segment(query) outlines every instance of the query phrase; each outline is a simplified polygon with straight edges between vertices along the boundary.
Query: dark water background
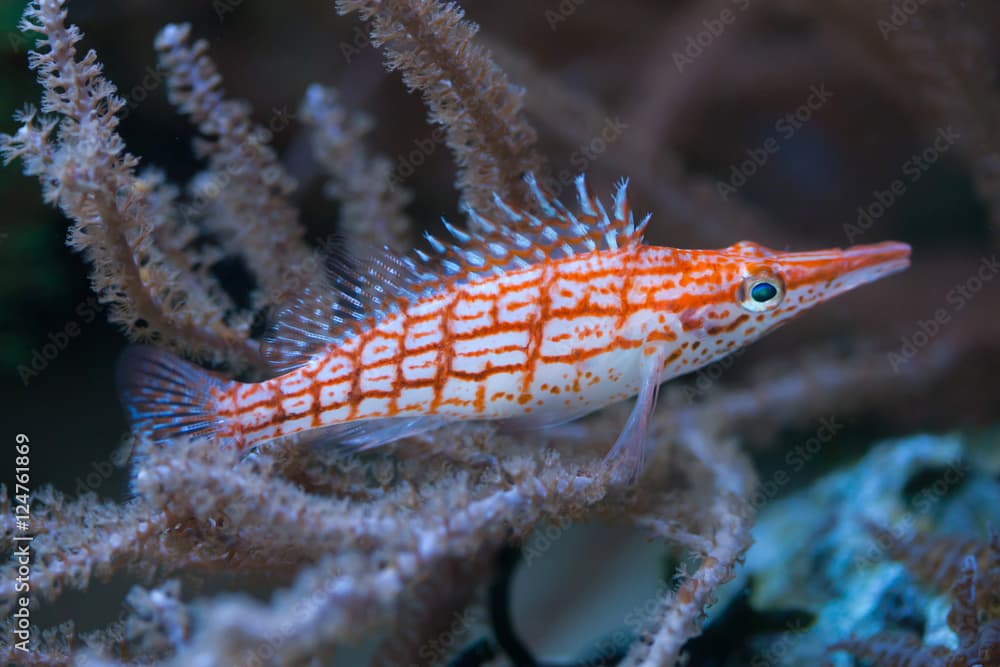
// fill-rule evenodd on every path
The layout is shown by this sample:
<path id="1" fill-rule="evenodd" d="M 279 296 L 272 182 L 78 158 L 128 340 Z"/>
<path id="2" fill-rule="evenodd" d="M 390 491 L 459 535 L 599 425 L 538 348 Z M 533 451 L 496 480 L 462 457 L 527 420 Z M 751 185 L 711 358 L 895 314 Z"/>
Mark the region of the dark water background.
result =
<path id="1" fill-rule="evenodd" d="M 883 436 L 986 426 L 1000 416 L 1000 338 L 1000 280 L 988 281 L 959 310 L 947 297 L 996 252 L 999 227 L 990 223 L 990 209 L 977 193 L 968 156 L 978 147 L 950 145 L 915 172 L 913 158 L 927 151 L 949 119 L 929 123 L 889 74 L 876 76 L 837 48 L 851 40 L 832 29 L 820 11 L 776 15 L 751 7 L 696 57 L 689 74 L 677 77 L 675 56 L 701 28 L 671 29 L 673 17 L 684 16 L 693 3 L 465 2 L 489 43 L 529 58 L 554 81 L 589 98 L 607 114 L 593 124 L 594 137 L 608 118 L 620 119 L 628 128 L 601 152 L 573 131 L 573 119 L 544 105 L 552 91 L 528 83 L 529 111 L 553 173 L 588 168 L 592 186 L 606 197 L 619 176 L 634 176 L 633 209 L 653 212 L 648 241 L 682 247 L 716 247 L 733 243 L 751 229 L 757 242 L 784 250 L 848 245 L 860 213 L 901 180 L 902 191 L 854 240 L 867 243 L 891 238 L 914 246 L 912 270 L 844 296 L 780 330 L 742 355 L 723 375 L 722 383 L 742 384 L 761 363 L 808 358 L 812 350 L 850 351 L 868 346 L 899 350 L 938 309 L 947 308 L 950 320 L 915 354 L 928 356 L 939 345 L 957 346 L 955 366 L 941 381 L 912 394 L 900 381 L 899 398 L 850 415 L 837 447 L 823 451 L 796 485 Z M 366 45 L 354 19 L 337 17 L 330 2 L 141 2 L 72 0 L 69 13 L 131 104 L 121 129 L 130 151 L 182 183 L 199 169 L 190 149 L 191 127 L 166 104 L 163 85 L 143 86 L 144 76 L 156 81 L 153 37 L 167 21 L 191 21 L 195 35 L 207 38 L 230 95 L 251 100 L 261 123 L 282 110 L 294 113 L 309 82 L 338 85 L 345 105 L 374 115 L 370 146 L 403 164 L 432 136 L 419 97 L 405 92 L 397 74 L 385 74 L 378 51 Z M 41 202 L 38 182 L 22 176 L 17 162 L 0 171 L 0 442 L 26 432 L 33 442 L 33 486 L 48 482 L 71 494 L 87 487 L 109 498 L 123 498 L 127 476 L 114 452 L 126 429 L 114 391 L 114 364 L 127 339 L 97 309 L 88 286 L 88 266 L 64 245 L 68 221 Z M 707 183 L 707 197 L 721 199 L 720 186 L 770 140 L 778 146 L 733 195 L 759 216 L 751 226 L 720 218 L 710 205 L 679 223 L 668 211 L 670 157 Z M 416 193 L 409 210 L 418 227 L 436 227 L 439 214 L 459 221 L 453 164 L 445 145 L 423 153 L 405 184 Z M 334 229 L 338 207 L 321 195 L 322 175 L 310 157 L 306 136 L 295 124 L 275 135 L 275 144 L 302 187 L 295 196 L 312 239 Z M 0 131 L 13 132 L 12 112 L 39 96 L 14 29 L 21 3 L 5 0 L 0 7 Z M 805 435 L 792 428 L 753 447 L 764 476 L 778 455 Z M 807 103 L 816 85 L 833 93 L 797 125 L 781 120 Z M 236 294 L 249 288 L 239 265 L 224 265 L 221 272 Z M 986 33 L 996 35 L 997 10 L 973 6 Z M 27 369 L 54 346 L 43 368 Z"/>

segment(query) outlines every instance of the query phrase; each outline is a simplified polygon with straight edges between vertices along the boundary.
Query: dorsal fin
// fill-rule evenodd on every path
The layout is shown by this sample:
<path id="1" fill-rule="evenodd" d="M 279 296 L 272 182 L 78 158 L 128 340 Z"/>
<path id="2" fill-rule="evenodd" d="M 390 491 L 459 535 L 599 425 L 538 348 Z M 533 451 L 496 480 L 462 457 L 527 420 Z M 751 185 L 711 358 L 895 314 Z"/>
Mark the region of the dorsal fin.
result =
<path id="1" fill-rule="evenodd" d="M 561 203 L 545 194 L 532 174 L 524 177 L 540 210 L 540 216 L 512 207 L 495 195 L 494 203 L 503 216 L 500 220 L 489 220 L 470 209 L 467 215 L 476 221 L 477 232 L 463 231 L 443 221 L 455 243 L 446 244 L 429 234 L 425 235 L 432 253 L 415 250 L 411 257 L 396 256 L 389 248 L 366 249 L 354 258 L 342 251 L 328 259 L 329 272 L 278 309 L 275 322 L 262 344 L 262 354 L 275 372 L 286 372 L 308 362 L 312 357 L 366 327 L 370 327 L 414 300 L 453 285 L 542 262 L 597 250 L 616 249 L 640 242 L 649 216 L 636 223 L 627 201 L 627 179 L 618 182 L 611 215 L 590 191 L 582 174 L 575 181 L 580 212 L 575 214 Z"/>
<path id="2" fill-rule="evenodd" d="M 559 201 L 548 196 L 542 189 L 533 174 L 528 173 L 525 179 L 541 213 L 540 217 L 509 205 L 495 194 L 493 203 L 503 216 L 500 220 L 488 219 L 471 208 L 466 211 L 469 218 L 475 221 L 478 232 L 460 231 L 444 220 L 444 225 L 454 239 L 454 243 L 445 243 L 429 234 L 425 235 L 434 254 L 417 253 L 417 257 L 425 263 L 435 258 L 446 276 L 458 276 L 461 282 L 515 268 L 520 268 L 548 259 L 557 259 L 597 250 L 615 249 L 640 242 L 649 214 L 636 224 L 627 199 L 627 180 L 623 179 L 617 185 L 610 215 L 601 201 L 590 192 L 583 173 L 576 178 L 575 183 L 580 213 L 575 214 Z"/>
<path id="3" fill-rule="evenodd" d="M 275 373 L 283 373 L 305 364 L 316 354 L 339 343 L 365 326 L 372 326 L 386 316 L 399 310 L 404 303 L 423 296 L 438 277 L 434 274 L 420 269 L 412 259 L 401 257 L 387 247 L 380 249 L 367 248 L 353 256 L 341 251 L 327 257 L 325 273 L 278 309 L 270 331 L 261 344 L 262 355 Z"/>

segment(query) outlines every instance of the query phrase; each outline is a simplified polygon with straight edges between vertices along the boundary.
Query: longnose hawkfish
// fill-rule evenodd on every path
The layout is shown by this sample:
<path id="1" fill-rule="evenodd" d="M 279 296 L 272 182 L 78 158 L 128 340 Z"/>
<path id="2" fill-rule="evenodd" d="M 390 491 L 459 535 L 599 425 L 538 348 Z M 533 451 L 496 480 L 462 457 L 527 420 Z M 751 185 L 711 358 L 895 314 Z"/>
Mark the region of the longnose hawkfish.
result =
<path id="1" fill-rule="evenodd" d="M 631 414 L 605 461 L 620 463 L 634 477 L 642 463 L 651 415 L 660 383 L 707 365 L 826 300 L 909 266 L 909 245 L 893 242 L 809 252 L 779 252 L 748 241 L 712 251 L 646 246 L 641 239 L 650 215 L 636 223 L 626 197 L 626 180 L 618 184 L 610 215 L 580 177 L 575 181 L 580 207 L 576 213 L 548 196 L 530 175 L 525 179 L 537 204 L 537 216 L 494 198 L 500 219 L 489 220 L 469 210 L 477 231 L 463 231 L 444 223 L 455 241 L 448 245 L 428 234 L 432 254 L 417 251 L 403 258 L 384 249 L 340 265 L 323 288 L 309 288 L 281 311 L 262 346 L 263 356 L 275 365 L 276 377 L 256 384 L 229 381 L 151 347 L 137 346 L 127 351 L 119 370 L 123 400 L 134 427 L 156 442 L 183 435 L 213 437 L 224 445 L 243 450 L 282 436 L 311 432 L 348 447 L 369 448 L 423 432 L 455 420 L 502 420 L 518 428 L 540 428 L 565 422 L 618 401 L 637 397 Z"/>

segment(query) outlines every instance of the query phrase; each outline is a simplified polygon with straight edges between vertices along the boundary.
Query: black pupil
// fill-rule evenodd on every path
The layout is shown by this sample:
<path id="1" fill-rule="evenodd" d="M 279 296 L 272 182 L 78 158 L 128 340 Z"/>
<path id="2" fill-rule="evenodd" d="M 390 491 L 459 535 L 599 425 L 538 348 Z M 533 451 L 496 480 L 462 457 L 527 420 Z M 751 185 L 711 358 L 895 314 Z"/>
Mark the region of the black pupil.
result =
<path id="1" fill-rule="evenodd" d="M 768 301 L 775 297 L 777 293 L 777 290 L 771 283 L 761 282 L 754 285 L 751 289 L 750 295 L 753 300 L 759 303 L 763 303 Z"/>

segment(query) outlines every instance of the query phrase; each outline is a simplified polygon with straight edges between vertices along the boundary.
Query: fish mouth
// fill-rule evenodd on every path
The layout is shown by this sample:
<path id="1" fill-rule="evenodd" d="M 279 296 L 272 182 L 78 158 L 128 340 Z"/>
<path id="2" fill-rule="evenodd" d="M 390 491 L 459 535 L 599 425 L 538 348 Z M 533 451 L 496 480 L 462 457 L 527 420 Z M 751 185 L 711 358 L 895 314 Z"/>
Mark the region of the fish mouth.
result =
<path id="1" fill-rule="evenodd" d="M 894 241 L 889 241 L 875 244 L 856 246 L 844 250 L 842 260 L 846 265 L 845 269 L 850 272 L 859 271 L 867 271 L 877 274 L 876 277 L 881 277 L 893 274 L 904 270 L 910 266 L 911 247 L 907 244 Z"/>
<path id="2" fill-rule="evenodd" d="M 826 296 L 833 296 L 904 270 L 910 266 L 911 247 L 907 244 L 894 241 L 854 246 L 850 248 L 788 254 L 781 257 L 781 262 L 786 271 L 786 280 L 792 288 L 817 284 L 823 285 Z"/>

